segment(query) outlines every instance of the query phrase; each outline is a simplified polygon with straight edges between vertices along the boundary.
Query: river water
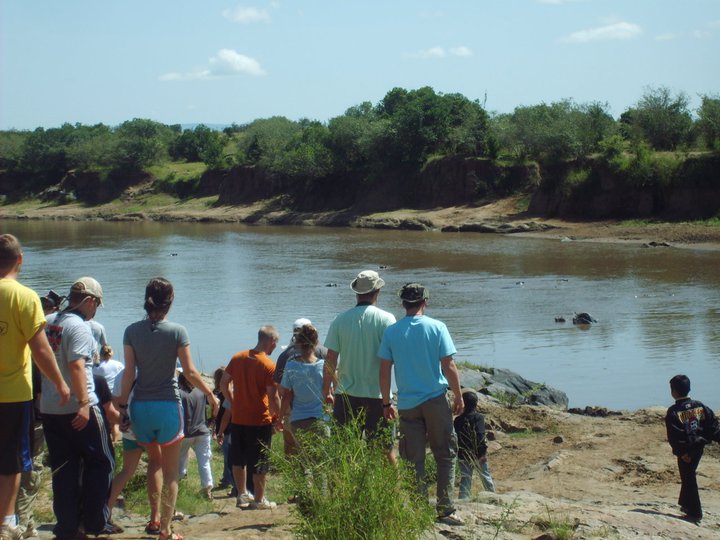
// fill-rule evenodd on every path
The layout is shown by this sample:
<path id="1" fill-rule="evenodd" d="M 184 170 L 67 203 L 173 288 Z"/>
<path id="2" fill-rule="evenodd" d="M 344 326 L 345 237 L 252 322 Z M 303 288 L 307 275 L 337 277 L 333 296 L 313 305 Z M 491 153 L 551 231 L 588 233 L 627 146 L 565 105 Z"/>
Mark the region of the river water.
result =
<path id="1" fill-rule="evenodd" d="M 431 289 L 429 315 L 445 321 L 459 350 L 455 360 L 514 370 L 529 379 L 566 391 L 571 406 L 600 405 L 619 410 L 670 403 L 668 381 L 674 373 L 686 373 L 693 381 L 693 395 L 720 409 L 720 251 L 660 248 L 644 249 L 635 245 L 588 243 L 470 233 L 442 233 L 212 224 L 1 221 L 0 231 L 16 234 L 24 244 L 25 260 L 20 280 L 43 295 L 51 288 L 65 294 L 76 277 L 92 275 L 103 284 L 106 306 L 98 311 L 97 319 L 104 324 L 117 358 L 122 360 L 122 333 L 128 324 L 142 317 L 144 285 L 151 276 L 165 276 L 176 286 L 176 301 L 169 318 L 188 327 L 194 361 L 206 372 L 226 363 L 234 352 L 254 346 L 258 327 L 273 323 L 281 332 L 281 345 L 288 342 L 293 319 L 303 316 L 312 319 L 323 338 L 335 315 L 355 303 L 348 283 L 363 269 L 377 269 L 387 283 L 378 304 L 400 318 L 404 313 L 395 292 L 407 281 L 420 281 Z M 572 312 L 590 312 L 599 322 L 584 330 L 571 324 Z M 555 323 L 555 316 L 565 316 L 567 323 Z"/>

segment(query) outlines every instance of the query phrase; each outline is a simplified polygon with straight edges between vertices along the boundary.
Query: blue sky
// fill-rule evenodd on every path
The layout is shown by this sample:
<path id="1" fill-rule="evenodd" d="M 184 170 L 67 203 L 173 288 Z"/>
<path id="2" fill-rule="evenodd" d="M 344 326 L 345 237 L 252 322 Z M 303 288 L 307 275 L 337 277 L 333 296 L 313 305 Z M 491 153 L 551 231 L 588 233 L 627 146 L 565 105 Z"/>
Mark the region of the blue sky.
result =
<path id="1" fill-rule="evenodd" d="M 0 129 L 31 129 L 71 123 L 115 125 L 137 117 L 168 123 L 240 124 L 276 115 L 325 121 L 366 100 L 376 104 L 390 89 L 429 86 L 442 93 L 459 93 L 486 104 L 488 111 L 511 112 L 514 107 L 571 98 L 577 102 L 606 101 L 615 117 L 638 101 L 647 87 L 667 86 L 674 92 L 684 91 L 696 108 L 701 94 L 720 95 L 720 0 L 446 0 L 367 0 L 245 1 L 221 0 L 1 0 L 0 5 Z"/>

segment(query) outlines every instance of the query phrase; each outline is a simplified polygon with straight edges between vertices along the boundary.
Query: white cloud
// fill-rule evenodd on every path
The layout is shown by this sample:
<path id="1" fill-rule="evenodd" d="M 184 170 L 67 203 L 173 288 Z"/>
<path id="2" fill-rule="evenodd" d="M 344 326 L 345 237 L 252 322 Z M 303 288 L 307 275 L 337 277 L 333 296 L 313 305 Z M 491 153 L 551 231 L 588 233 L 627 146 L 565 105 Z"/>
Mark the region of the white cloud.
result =
<path id="1" fill-rule="evenodd" d="M 655 36 L 655 40 L 658 41 L 669 41 L 675 39 L 677 36 L 673 33 L 663 33 L 665 34 L 660 34 Z"/>
<path id="2" fill-rule="evenodd" d="M 457 46 L 459 47 L 450 48 L 449 51 L 451 55 L 462 57 L 468 57 L 473 55 L 473 51 L 469 48 L 465 46 Z"/>
<path id="3" fill-rule="evenodd" d="M 712 28 L 720 29 L 720 20 L 716 20 L 714 21 L 710 21 L 712 22 L 708 23 L 708 26 Z"/>
<path id="4" fill-rule="evenodd" d="M 561 39 L 562 42 L 575 43 L 585 43 L 594 41 L 625 40 L 637 38 L 642 34 L 642 30 L 640 26 L 634 23 L 622 22 L 615 23 L 599 27 L 574 32 Z"/>
<path id="5" fill-rule="evenodd" d="M 244 24 L 263 22 L 269 23 L 271 20 L 270 14 L 265 10 L 252 7 L 238 6 L 231 9 L 225 9 L 222 13 L 223 17 L 233 22 Z"/>
<path id="6" fill-rule="evenodd" d="M 444 58 L 448 56 L 465 57 L 473 56 L 473 51 L 469 48 L 465 46 L 460 46 L 448 48 L 438 47 L 440 46 L 422 50 L 409 56 L 421 59 Z"/>
<path id="7" fill-rule="evenodd" d="M 692 32 L 692 34 L 696 39 L 707 39 L 711 37 L 712 36 L 712 32 L 705 30 L 696 30 Z"/>
<path id="8" fill-rule="evenodd" d="M 230 49 L 221 49 L 217 54 L 208 60 L 208 66 L 199 68 L 191 72 L 186 73 L 170 72 L 162 75 L 158 78 L 163 81 L 194 80 L 201 80 L 242 75 L 261 76 L 267 75 L 257 60 Z"/>

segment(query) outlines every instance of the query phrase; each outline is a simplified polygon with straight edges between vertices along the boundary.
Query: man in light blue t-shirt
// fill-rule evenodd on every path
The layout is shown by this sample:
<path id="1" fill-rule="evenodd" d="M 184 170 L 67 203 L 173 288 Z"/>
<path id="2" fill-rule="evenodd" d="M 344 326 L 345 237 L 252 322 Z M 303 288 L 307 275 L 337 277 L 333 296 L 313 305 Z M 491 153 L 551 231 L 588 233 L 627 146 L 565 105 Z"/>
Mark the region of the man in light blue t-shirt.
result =
<path id="1" fill-rule="evenodd" d="M 464 406 L 462 398 L 458 371 L 453 359 L 456 349 L 445 324 L 425 315 L 429 293 L 428 289 L 417 283 L 409 283 L 402 288 L 399 294 L 406 312 L 405 317 L 385 330 L 378 354 L 381 360 L 380 379 L 383 413 L 388 422 L 396 417 L 390 398 L 391 371 L 394 366 L 398 393 L 398 411 L 400 419 L 400 457 L 411 462 L 415 468 L 418 485 L 423 495 L 428 494 L 425 482 L 425 454 L 426 442 L 431 447 L 437 466 L 437 504 L 438 520 L 449 525 L 460 525 L 464 522 L 456 515 L 452 497 L 457 441 L 453 425 L 453 415 L 462 414 Z M 448 384 L 454 395 L 454 404 L 451 410 L 446 396 Z"/>
<path id="2" fill-rule="evenodd" d="M 377 353 L 384 330 L 396 321 L 394 315 L 377 307 L 378 296 L 385 282 L 374 270 L 364 270 L 351 283 L 351 288 L 356 295 L 356 306 L 338 315 L 331 324 L 324 345 L 328 348 L 323 379 L 323 394 L 327 402 L 333 403 L 333 415 L 336 421 L 343 424 L 362 413 L 365 419 L 363 428 L 366 434 L 374 437 L 381 423 L 384 424 L 379 380 L 380 362 Z M 389 459 L 394 462 L 394 456 L 391 445 L 389 445 Z"/>

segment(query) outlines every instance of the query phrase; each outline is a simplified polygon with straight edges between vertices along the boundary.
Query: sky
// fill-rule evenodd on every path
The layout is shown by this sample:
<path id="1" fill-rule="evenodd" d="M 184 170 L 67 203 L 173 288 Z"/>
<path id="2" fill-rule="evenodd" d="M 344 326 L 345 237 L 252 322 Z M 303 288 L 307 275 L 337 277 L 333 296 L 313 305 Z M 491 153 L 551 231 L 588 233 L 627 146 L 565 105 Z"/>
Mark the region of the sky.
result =
<path id="1" fill-rule="evenodd" d="M 497 113 L 512 112 L 515 107 L 572 99 L 577 103 L 604 102 L 615 117 L 638 102 L 649 88 L 668 87 L 674 94 L 685 92 L 694 111 L 700 104 L 700 95 L 720 96 L 720 0 L 362 0 L 235 1 L 231 0 L 0 0 L 0 129 L 32 130 L 70 123 L 116 125 L 135 118 L 145 118 L 168 124 L 242 124 L 273 116 L 327 121 L 364 101 L 376 104 L 393 88 L 415 89 L 430 85 L 438 93 L 459 93 Z"/>

